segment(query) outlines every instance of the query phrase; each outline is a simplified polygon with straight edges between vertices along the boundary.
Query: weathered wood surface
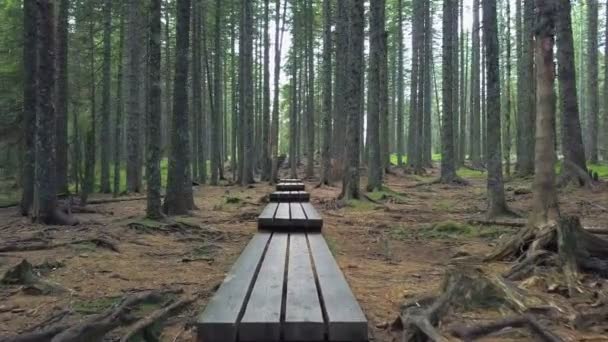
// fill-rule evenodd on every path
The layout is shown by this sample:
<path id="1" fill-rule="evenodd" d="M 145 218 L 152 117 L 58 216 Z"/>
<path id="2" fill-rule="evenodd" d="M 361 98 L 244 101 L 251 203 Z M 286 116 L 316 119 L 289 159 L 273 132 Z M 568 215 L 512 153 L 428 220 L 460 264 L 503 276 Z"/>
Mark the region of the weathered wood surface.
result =
<path id="1" fill-rule="evenodd" d="M 300 230 L 305 231 L 320 231 L 323 225 L 323 221 L 321 217 L 314 207 L 310 203 L 290 202 L 282 202 L 280 203 L 269 203 L 258 218 L 258 229 L 262 230 L 279 231 L 284 231 L 291 232 Z M 270 213 L 274 211 L 274 216 L 271 220 Z"/>
<path id="2" fill-rule="evenodd" d="M 258 233 L 248 245 L 229 273 L 226 279 L 197 320 L 198 342 L 237 341 L 367 341 L 367 321 L 321 234 L 315 233 Z"/>
<path id="3" fill-rule="evenodd" d="M 304 191 L 306 186 L 302 183 L 280 183 L 276 185 L 276 190 L 279 191 Z"/>
<path id="4" fill-rule="evenodd" d="M 310 245 L 310 249 L 314 263 L 321 295 L 323 301 L 328 322 L 328 333 L 330 341 L 367 341 L 368 337 L 368 330 L 367 321 L 346 280 L 338 265 L 333 257 L 325 240 L 321 234 L 308 234 L 308 240 Z"/>
<path id="5" fill-rule="evenodd" d="M 270 201 L 273 202 L 309 202 L 310 198 L 310 193 L 303 191 L 276 191 L 270 194 Z"/>
<path id="6" fill-rule="evenodd" d="M 302 183 L 302 180 L 300 179 L 283 179 L 279 180 L 279 183 Z"/>
<path id="7" fill-rule="evenodd" d="M 239 333 L 241 341 L 280 341 L 281 313 L 287 249 L 288 235 L 283 233 L 275 233 L 272 238 L 265 257 L 259 272 L 245 312 L 240 324 Z"/>
<path id="8" fill-rule="evenodd" d="M 266 248 L 267 244 L 271 237 L 271 234 L 262 232 L 255 235 L 245 249 L 231 269 L 213 298 L 210 300 L 202 314 L 197 318 L 197 325 L 198 337 L 200 341 L 211 342 L 235 341 L 237 334 L 237 325 L 240 313 L 246 302 L 246 298 L 252 285 L 255 274 L 256 275 L 259 263 Z"/>

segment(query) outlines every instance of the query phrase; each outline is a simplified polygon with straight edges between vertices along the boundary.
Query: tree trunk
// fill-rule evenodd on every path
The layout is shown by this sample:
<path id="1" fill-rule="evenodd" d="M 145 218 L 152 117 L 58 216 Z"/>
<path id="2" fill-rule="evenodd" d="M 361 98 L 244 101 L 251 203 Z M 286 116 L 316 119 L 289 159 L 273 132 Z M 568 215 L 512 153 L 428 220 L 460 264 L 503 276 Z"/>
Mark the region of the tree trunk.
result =
<path id="1" fill-rule="evenodd" d="M 307 138 L 306 152 L 307 156 L 306 173 L 306 178 L 312 178 L 314 175 L 314 156 L 315 128 L 314 124 L 315 106 L 315 99 L 314 56 L 314 30 L 313 32 L 314 23 L 313 0 L 307 0 L 306 19 L 307 37 L 306 41 L 307 59 L 307 81 L 308 85 L 307 90 L 306 118 Z"/>
<path id="2" fill-rule="evenodd" d="M 242 147 L 241 152 L 241 166 L 242 169 L 240 181 L 243 186 L 254 182 L 253 174 L 254 162 L 253 133 L 254 128 L 253 121 L 254 111 L 253 102 L 253 33 L 253 17 L 251 1 L 242 0 L 239 47 L 240 51 L 239 56 L 239 64 L 240 71 L 239 75 L 240 85 L 240 99 L 239 114 L 241 123 L 240 128 L 241 143 Z"/>
<path id="3" fill-rule="evenodd" d="M 111 106 L 110 102 L 111 80 L 111 66 L 112 48 L 111 44 L 112 32 L 112 0 L 104 0 L 103 17 L 103 53 L 102 76 L 102 89 L 101 120 L 100 142 L 101 154 L 101 193 L 111 193 L 110 180 L 110 114 Z"/>
<path id="4" fill-rule="evenodd" d="M 323 34 L 322 79 L 322 100 L 323 122 L 323 136 L 321 153 L 322 161 L 321 179 L 319 184 L 330 185 L 331 165 L 331 151 L 332 125 L 332 35 L 331 31 L 332 21 L 332 9 L 330 0 L 323 0 Z"/>
<path id="5" fill-rule="evenodd" d="M 214 83 L 213 87 L 214 95 L 210 100 L 212 104 L 212 118 L 211 141 L 211 185 L 217 185 L 219 181 L 220 171 L 222 162 L 221 157 L 221 151 L 222 147 L 221 134 L 222 111 L 223 107 L 222 98 L 222 91 L 223 87 L 222 82 L 222 69 L 221 65 L 222 57 L 221 52 L 222 48 L 221 43 L 221 21 L 222 11 L 221 0 L 216 0 L 215 12 L 214 52 Z"/>
<path id="6" fill-rule="evenodd" d="M 94 32 L 95 34 L 94 21 L 89 17 L 89 33 L 88 40 L 90 44 L 89 50 L 90 94 L 90 118 L 89 127 L 86 134 L 85 145 L 85 154 L 84 159 L 85 163 L 84 180 L 81 193 L 81 204 L 82 206 L 86 205 L 89 195 L 94 191 L 95 183 L 96 149 L 95 143 L 96 139 L 97 113 L 96 90 L 96 80 L 95 73 L 96 69 L 95 62 L 95 52 Z"/>
<path id="7" fill-rule="evenodd" d="M 283 17 L 282 24 L 281 21 L 281 4 L 280 0 L 276 0 L 275 33 L 275 49 L 274 72 L 274 83 L 273 106 L 272 116 L 271 139 L 272 161 L 272 167 L 270 181 L 273 183 L 278 180 L 278 150 L 279 128 L 279 111 L 280 91 L 279 87 L 281 68 L 281 51 L 285 20 L 284 18 L 286 10 L 287 0 L 284 1 Z"/>
<path id="8" fill-rule="evenodd" d="M 368 110 L 367 133 L 369 140 L 368 182 L 367 189 L 369 191 L 379 190 L 382 186 L 382 181 L 383 167 L 381 155 L 380 130 L 380 121 L 384 111 L 387 109 L 387 104 L 382 102 L 388 98 L 382 95 L 386 93 L 382 86 L 386 81 L 386 43 L 385 20 L 385 0 L 378 0 L 371 3 L 370 14 L 370 55 L 369 78 Z"/>
<path id="9" fill-rule="evenodd" d="M 264 37 L 263 76 L 263 88 L 262 129 L 262 173 L 261 177 L 262 181 L 266 181 L 270 180 L 271 174 L 271 160 L 270 155 L 271 153 L 270 132 L 270 52 L 269 19 L 269 0 L 264 0 L 264 25 L 263 23 Z"/>
<path id="10" fill-rule="evenodd" d="M 556 25 L 558 72 L 560 95 L 562 118 L 561 117 L 562 131 L 562 147 L 564 156 L 563 171 L 562 176 L 565 184 L 568 179 L 577 179 L 581 185 L 585 182 L 576 175 L 580 174 L 577 169 L 587 172 L 585 153 L 580 124 L 576 81 L 574 47 L 572 34 L 571 11 L 570 0 L 559 0 L 560 7 L 556 13 Z"/>
<path id="11" fill-rule="evenodd" d="M 522 50 L 521 55 L 521 59 L 518 63 L 518 91 L 517 96 L 518 100 L 517 141 L 517 157 L 516 172 L 521 176 L 528 176 L 534 174 L 534 128 L 535 116 L 534 99 L 535 95 L 534 90 L 534 62 L 533 49 L 534 5 L 533 1 L 524 1 L 523 10 Z"/>
<path id="12" fill-rule="evenodd" d="M 496 0 L 484 0 L 483 5 L 483 35 L 486 48 L 487 96 L 487 133 L 488 145 L 487 164 L 488 176 L 487 180 L 488 200 L 488 209 L 487 216 L 492 219 L 508 212 L 505 196 L 502 169 L 501 136 L 501 110 L 499 60 L 499 50 L 497 20 L 497 13 Z"/>
<path id="13" fill-rule="evenodd" d="M 504 156 L 505 172 L 508 178 L 511 174 L 511 108 L 511 65 L 511 14 L 510 1 L 506 3 L 506 40 L 505 44 L 506 56 L 506 63 L 505 100 L 505 110 L 504 108 L 505 115 L 504 120 L 505 128 L 503 141 L 504 151 Z"/>
<path id="14" fill-rule="evenodd" d="M 128 78 L 129 88 L 127 104 L 127 134 L 126 138 L 127 144 L 127 192 L 141 192 L 141 169 L 140 122 L 141 118 L 139 101 L 140 97 L 139 70 L 141 59 L 141 52 L 139 48 L 139 36 L 140 28 L 138 24 L 139 20 L 140 12 L 139 8 L 140 4 L 140 0 L 129 0 L 127 5 L 128 9 L 127 43 L 128 49 Z"/>
<path id="15" fill-rule="evenodd" d="M 587 101 L 588 125 L 589 153 L 588 158 L 590 163 L 598 163 L 598 113 L 599 109 L 598 96 L 598 76 L 599 72 L 598 63 L 598 0 L 587 0 L 587 77 L 586 81 L 587 87 Z"/>
<path id="16" fill-rule="evenodd" d="M 35 19 L 38 37 L 37 46 L 37 86 L 36 103 L 37 107 L 35 141 L 35 184 L 33 209 L 33 217 L 35 221 L 47 224 L 59 223 L 56 219 L 57 202 L 56 191 L 57 187 L 56 178 L 55 130 L 55 108 L 53 103 L 55 80 L 55 60 L 54 56 L 55 42 L 54 36 L 55 30 L 54 24 L 53 1 L 49 0 L 36 0 L 37 10 L 28 6 L 25 10 L 26 16 L 34 15 L 27 20 Z M 32 38 L 29 24 L 26 28 L 26 40 Z"/>
<path id="17" fill-rule="evenodd" d="M 423 109 L 422 114 L 422 138 L 421 145 L 422 149 L 421 154 L 421 167 L 432 167 L 432 88 L 431 83 L 433 56 L 432 57 L 433 37 L 432 16 L 431 12 L 432 10 L 430 1 L 424 0 L 424 36 L 423 73 L 422 92 L 423 96 L 422 105 Z"/>
<path id="18" fill-rule="evenodd" d="M 169 158 L 169 163 L 167 187 L 167 192 L 164 204 L 164 212 L 169 215 L 183 215 L 194 208 L 190 162 L 189 124 L 187 83 L 188 75 L 189 25 L 190 19 L 190 0 L 177 0 L 176 45 L 175 75 L 173 101 L 173 113 L 171 151 Z"/>
<path id="19" fill-rule="evenodd" d="M 443 9 L 443 37 L 442 60 L 442 115 L 442 145 L 441 176 L 440 181 L 443 183 L 452 183 L 456 178 L 454 140 L 453 128 L 454 130 L 453 119 L 453 77 L 453 45 L 454 41 L 453 36 L 453 11 L 455 10 L 456 0 L 444 0 Z"/>
<path id="20" fill-rule="evenodd" d="M 146 214 L 149 219 L 162 219 L 161 204 L 161 144 L 161 71 L 161 0 L 151 0 L 150 4 L 149 41 L 149 58 L 148 79 L 149 87 L 147 125 L 147 146 L 146 150 L 147 154 L 146 171 L 147 193 L 147 203 Z"/>
<path id="21" fill-rule="evenodd" d="M 474 167 L 479 168 L 482 164 L 481 160 L 480 111 L 480 33 L 479 10 L 480 0 L 474 0 L 473 7 L 472 49 L 471 68 L 470 105 L 470 125 L 469 156 Z"/>
<path id="22" fill-rule="evenodd" d="M 57 43 L 56 47 L 57 77 L 56 83 L 57 90 L 55 108 L 56 106 L 56 141 L 57 189 L 60 193 L 68 193 L 68 93 L 68 31 L 69 25 L 68 21 L 69 11 L 69 0 L 60 0 L 57 18 Z"/>
<path id="23" fill-rule="evenodd" d="M 115 135 L 114 158 L 113 196 L 117 198 L 120 193 L 121 179 L 121 168 L 123 144 L 122 142 L 123 122 L 123 111 L 124 107 L 123 100 L 123 71 L 124 59 L 123 55 L 124 47 L 125 16 L 124 9 L 124 5 L 120 5 L 120 12 L 119 47 L 118 66 L 116 78 L 117 78 L 116 97 Z"/>
<path id="24" fill-rule="evenodd" d="M 24 0 L 23 11 L 23 30 L 24 34 L 23 59 L 24 68 L 23 111 L 24 150 L 25 154 L 23 159 L 22 184 L 23 189 L 20 207 L 21 215 L 26 216 L 29 214 L 33 204 L 34 196 L 34 188 L 36 160 L 35 156 L 36 146 L 36 132 L 37 88 L 36 78 L 38 60 L 37 51 L 37 18 L 38 14 L 36 0 Z"/>
<path id="25" fill-rule="evenodd" d="M 334 170 L 336 171 L 334 177 L 338 179 L 345 166 L 345 158 L 344 160 L 346 140 L 345 128 L 347 125 L 347 116 L 346 91 L 348 82 L 347 77 L 348 54 L 347 51 L 349 42 L 347 9 L 348 5 L 347 0 L 337 0 L 336 5 L 336 45 L 335 60 L 340 62 L 336 62 L 335 73 L 334 118 L 333 137 L 333 156 L 336 160 Z"/>
<path id="26" fill-rule="evenodd" d="M 537 112 L 536 122 L 535 167 L 533 208 L 528 220 L 531 226 L 539 226 L 559 218 L 559 213 L 555 183 L 555 165 L 556 159 L 554 147 L 554 134 L 553 123 L 555 118 L 554 69 L 553 55 L 555 26 L 554 21 L 554 2 L 547 0 L 535 0 L 537 20 L 536 37 L 535 51 L 537 64 L 536 73 Z"/>
<path id="27" fill-rule="evenodd" d="M 404 115 L 403 111 L 404 103 L 404 89 L 403 80 L 404 76 L 403 35 L 403 5 L 402 0 L 397 0 L 397 33 L 396 37 L 397 41 L 397 60 L 397 107 L 396 111 L 397 121 L 397 166 L 403 166 L 404 147 Z M 417 75 L 418 61 L 416 60 L 415 47 L 417 44 L 418 35 L 416 33 L 418 28 L 414 21 L 415 16 L 412 21 L 412 51 L 411 94 L 410 99 L 411 103 L 415 103 L 415 99 L 417 95 Z M 418 6 L 419 0 L 413 0 L 412 5 Z M 410 158 L 409 154 L 412 154 L 408 145 L 408 159 Z M 410 110 L 410 118 L 413 116 L 414 112 Z M 414 104 L 409 108 L 414 108 Z M 409 124 L 412 125 L 412 119 Z M 411 136 L 408 133 L 408 138 Z"/>
<path id="28" fill-rule="evenodd" d="M 360 139 L 359 133 L 360 110 L 361 106 L 360 99 L 363 95 L 361 79 L 364 68 L 364 61 L 360 56 L 362 55 L 364 46 L 364 0 L 351 0 L 347 6 L 347 10 L 349 22 L 348 29 L 349 41 L 347 53 L 348 53 L 347 75 L 348 79 L 346 96 L 348 119 L 346 134 L 346 158 L 345 162 L 341 198 L 346 200 L 359 198 L 359 167 Z"/>

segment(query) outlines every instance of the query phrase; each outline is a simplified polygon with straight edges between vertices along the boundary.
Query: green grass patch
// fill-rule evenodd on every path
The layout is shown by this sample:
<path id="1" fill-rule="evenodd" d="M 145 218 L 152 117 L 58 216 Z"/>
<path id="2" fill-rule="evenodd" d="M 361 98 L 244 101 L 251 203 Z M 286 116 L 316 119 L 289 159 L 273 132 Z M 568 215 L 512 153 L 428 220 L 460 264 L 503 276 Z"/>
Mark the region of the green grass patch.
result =
<path id="1" fill-rule="evenodd" d="M 381 188 L 383 189 L 372 192 L 365 193 L 370 198 L 375 201 L 384 201 L 392 199 L 395 200 L 402 202 L 406 200 L 406 194 L 397 192 L 387 187 L 383 187 Z"/>
<path id="2" fill-rule="evenodd" d="M 378 206 L 375 204 L 369 201 L 365 200 L 349 200 L 346 204 L 347 209 L 353 211 L 370 211 L 375 210 Z"/>
<path id="3" fill-rule="evenodd" d="M 87 315 L 100 313 L 108 309 L 120 301 L 121 297 L 104 297 L 87 301 L 81 300 L 76 301 L 73 305 L 73 309 L 80 314 Z"/>
<path id="4" fill-rule="evenodd" d="M 476 170 L 474 170 L 467 168 L 461 167 L 463 168 L 459 168 L 457 172 L 458 176 L 459 176 L 466 179 L 483 179 L 487 177 L 487 173 Z"/>
<path id="5" fill-rule="evenodd" d="M 504 234 L 513 232 L 506 227 L 490 226 L 474 226 L 453 221 L 444 221 L 419 229 L 412 229 L 401 226 L 397 227 L 390 231 L 389 237 L 399 240 L 416 239 L 465 239 L 478 238 L 482 239 L 493 240 Z"/>
<path id="6" fill-rule="evenodd" d="M 391 155 L 390 153 L 390 163 L 394 165 L 398 165 L 398 157 L 396 153 L 392 153 Z M 437 153 L 433 153 L 435 154 L 432 154 L 432 161 L 440 161 L 441 159 L 441 154 Z M 403 155 L 402 158 L 402 160 L 403 164 L 407 164 L 407 159 L 408 161 L 407 155 Z"/>

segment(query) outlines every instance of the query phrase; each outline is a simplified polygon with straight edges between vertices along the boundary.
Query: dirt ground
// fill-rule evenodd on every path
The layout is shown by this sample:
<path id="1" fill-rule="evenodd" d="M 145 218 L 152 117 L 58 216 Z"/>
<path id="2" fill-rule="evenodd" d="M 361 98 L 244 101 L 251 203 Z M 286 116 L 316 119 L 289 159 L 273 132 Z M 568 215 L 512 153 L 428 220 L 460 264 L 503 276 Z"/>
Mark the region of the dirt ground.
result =
<path id="1" fill-rule="evenodd" d="M 200 312 L 246 244 L 256 231 L 255 219 L 264 205 L 264 196 L 272 191 L 272 187 L 263 182 L 246 189 L 228 185 L 195 187 L 195 200 L 198 210 L 188 217 L 178 218 L 183 224 L 157 229 L 143 218 L 145 200 L 90 205 L 99 213 L 76 215 L 82 223 L 75 227 L 39 226 L 17 215 L 16 208 L 0 209 L 0 243 L 28 239 L 43 239 L 55 244 L 96 237 L 100 237 L 115 242 L 119 252 L 89 242 L 68 244 L 45 250 L 0 253 L 0 276 L 24 259 L 28 260 L 46 282 L 57 285 L 57 290 L 49 294 L 40 294 L 20 286 L 0 286 L 0 336 L 22 333 L 61 311 L 70 310 L 66 320 L 76 322 L 108 308 L 126 294 L 149 289 L 166 289 L 183 290 L 182 296 L 199 296 L 195 303 L 166 322 L 161 341 L 192 341 L 194 334 L 190 324 Z M 335 200 L 340 191 L 339 187 L 315 188 L 316 182 L 306 182 L 312 201 L 325 219 L 323 233 L 369 321 L 371 341 L 389 341 L 398 340 L 387 327 L 396 319 L 401 303 L 436 291 L 446 270 L 455 256 L 469 255 L 481 257 L 492 249 L 500 239 L 522 228 L 466 225 L 471 220 L 481 218 L 485 209 L 485 177 L 476 173 L 468 178 L 470 186 L 414 185 L 432 180 L 437 173 L 425 177 L 406 175 L 388 175 L 386 184 L 391 191 L 369 195 L 374 201 L 358 201 L 341 208 Z M 584 226 L 608 228 L 608 192 L 603 185 L 599 191 L 570 188 L 563 189 L 559 195 L 562 212 L 581 216 Z M 531 198 L 530 181 L 518 180 L 506 184 L 509 206 L 522 213 L 527 212 Z M 575 332 L 566 325 L 551 326 L 566 341 L 608 341 L 607 331 Z M 444 325 L 491 321 L 500 313 L 469 312 L 450 316 Z M 488 340 L 534 340 L 526 334 L 513 331 Z M 462 223 L 445 230 L 436 227 L 447 222 Z M 110 333 L 109 340 L 121 336 L 125 328 Z M 483 265 L 498 271 L 505 268 L 505 264 Z"/>

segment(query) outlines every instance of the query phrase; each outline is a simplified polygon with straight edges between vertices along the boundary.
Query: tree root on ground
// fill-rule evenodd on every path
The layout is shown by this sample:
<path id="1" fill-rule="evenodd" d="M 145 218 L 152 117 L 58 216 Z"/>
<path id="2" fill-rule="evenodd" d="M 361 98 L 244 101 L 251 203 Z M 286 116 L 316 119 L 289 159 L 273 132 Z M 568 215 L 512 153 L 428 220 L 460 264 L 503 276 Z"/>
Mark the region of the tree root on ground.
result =
<path id="1" fill-rule="evenodd" d="M 36 294 L 44 294 L 46 295 L 65 291 L 65 289 L 59 285 L 42 280 L 34 271 L 33 265 L 24 258 L 19 264 L 6 271 L 4 275 L 0 280 L 0 284 L 9 285 L 22 285 L 25 292 Z"/>
<path id="2" fill-rule="evenodd" d="M 11 252 L 31 251 L 40 250 L 45 250 L 68 246 L 69 245 L 74 245 L 78 244 L 91 243 L 95 245 L 99 248 L 107 249 L 115 252 L 120 253 L 120 250 L 115 242 L 103 237 L 95 237 L 93 238 L 85 239 L 62 243 L 53 244 L 49 240 L 39 239 L 33 239 L 14 241 L 1 245 L 0 246 L 0 253 Z"/>
<path id="3" fill-rule="evenodd" d="M 449 341 L 449 338 L 441 334 L 436 328 L 441 320 L 451 309 L 498 308 L 505 308 L 518 313 L 523 314 L 532 310 L 543 311 L 552 305 L 541 298 L 534 296 L 501 277 L 484 273 L 478 269 L 467 267 L 460 267 L 449 271 L 444 280 L 442 287 L 442 294 L 434 300 L 427 300 L 426 303 L 418 302 L 414 305 L 404 306 L 400 315 L 393 324 L 393 328 L 403 331 L 403 341 L 412 342 L 439 341 Z"/>
<path id="4" fill-rule="evenodd" d="M 608 276 L 608 241 L 593 234 L 593 231 L 589 231 L 582 228 L 580 221 L 577 217 L 563 217 L 557 222 L 541 227 L 529 227 L 521 231 L 491 254 L 486 257 L 486 261 L 508 260 L 524 256 L 520 263 L 534 263 L 527 259 L 531 258 L 539 251 L 543 250 L 559 254 L 562 263 L 567 262 L 571 271 L 579 268 L 584 271 L 598 274 L 604 277 Z M 560 239 L 560 236 L 568 237 Z"/>
<path id="5" fill-rule="evenodd" d="M 145 334 L 145 330 L 152 326 L 158 322 L 165 320 L 168 316 L 184 309 L 195 301 L 197 297 L 193 297 L 180 300 L 170 304 L 160 309 L 153 312 L 147 316 L 138 321 L 131 326 L 126 334 L 125 333 L 119 342 L 128 342 L 134 337 L 141 334 Z"/>

